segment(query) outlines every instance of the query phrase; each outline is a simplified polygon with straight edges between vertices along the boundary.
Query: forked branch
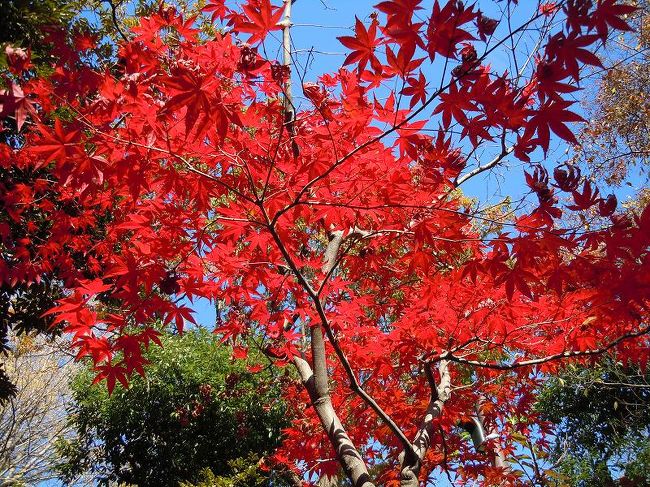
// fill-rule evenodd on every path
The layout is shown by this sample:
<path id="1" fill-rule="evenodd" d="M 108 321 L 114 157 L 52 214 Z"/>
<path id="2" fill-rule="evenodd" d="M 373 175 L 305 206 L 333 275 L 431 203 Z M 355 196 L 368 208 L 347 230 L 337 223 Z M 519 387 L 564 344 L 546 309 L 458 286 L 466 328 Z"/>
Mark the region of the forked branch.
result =
<path id="1" fill-rule="evenodd" d="M 413 441 L 414 455 L 404 451 L 400 456 L 401 467 L 400 482 L 400 487 L 419 487 L 419 482 L 418 478 L 422 462 L 431 444 L 434 431 L 434 420 L 441 416 L 445 404 L 451 396 L 451 379 L 448 361 L 443 360 L 438 363 L 439 382 L 435 380 L 434 374 L 429 363 L 424 363 L 425 371 L 431 390 L 431 397 L 423 418 Z"/>

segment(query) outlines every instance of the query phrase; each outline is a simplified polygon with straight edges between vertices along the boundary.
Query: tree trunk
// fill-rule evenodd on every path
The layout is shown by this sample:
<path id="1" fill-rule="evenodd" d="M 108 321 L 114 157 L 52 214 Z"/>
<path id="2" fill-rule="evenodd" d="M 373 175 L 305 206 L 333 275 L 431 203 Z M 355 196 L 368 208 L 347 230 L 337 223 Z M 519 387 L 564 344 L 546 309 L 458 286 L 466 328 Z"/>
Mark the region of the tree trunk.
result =
<path id="1" fill-rule="evenodd" d="M 438 368 L 440 375 L 440 383 L 436 384 L 432 372 L 428 368 L 426 369 L 427 377 L 431 386 L 431 398 L 420 427 L 414 439 L 413 444 L 416 455 L 409 455 L 405 452 L 400 453 L 400 463 L 401 467 L 400 478 L 400 487 L 419 487 L 419 481 L 418 479 L 421 467 L 421 463 L 425 456 L 431 444 L 431 440 L 434 432 L 433 420 L 437 418 L 441 415 L 445 403 L 449 398 L 451 394 L 451 379 L 449 373 L 447 361 L 440 361 Z"/>
<path id="2" fill-rule="evenodd" d="M 317 385 L 316 379 L 308 363 L 304 360 L 296 356 L 293 360 L 303 383 L 310 397 L 311 402 L 321 422 L 336 453 L 338 459 L 346 475 L 351 480 L 353 487 L 375 487 L 370 478 L 364 462 L 345 430 L 333 407 L 328 391 L 324 392 Z M 322 342 L 322 330 L 315 326 L 312 330 L 312 344 L 314 340 L 313 335 L 319 335 Z M 313 330 L 318 330 L 315 334 Z"/>

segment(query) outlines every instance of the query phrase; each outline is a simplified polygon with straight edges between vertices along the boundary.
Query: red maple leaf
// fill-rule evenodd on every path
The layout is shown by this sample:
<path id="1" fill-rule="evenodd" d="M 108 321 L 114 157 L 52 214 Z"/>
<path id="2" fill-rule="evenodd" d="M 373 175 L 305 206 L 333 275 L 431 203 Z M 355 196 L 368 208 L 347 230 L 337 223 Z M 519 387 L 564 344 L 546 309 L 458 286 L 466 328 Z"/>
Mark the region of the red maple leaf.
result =
<path id="1" fill-rule="evenodd" d="M 575 80 L 579 80 L 579 66 L 578 62 L 598 67 L 602 67 L 601 61 L 588 47 L 595 43 L 599 38 L 596 34 L 586 35 L 580 35 L 578 32 L 574 31 L 567 36 L 561 33 L 551 38 L 547 47 L 547 51 L 549 55 L 558 59 L 564 67 L 565 73 L 569 75 Z"/>
<path id="2" fill-rule="evenodd" d="M 386 55 L 387 65 L 384 71 L 385 76 L 394 74 L 405 77 L 411 73 L 423 63 L 424 58 L 412 59 L 415 52 L 415 45 L 408 43 L 400 47 L 397 54 L 389 47 L 386 48 Z"/>
<path id="3" fill-rule="evenodd" d="M 401 16 L 408 15 L 423 8 L 419 6 L 422 2 L 422 0 L 389 0 L 381 2 L 375 6 L 376 9 L 390 16 Z"/>
<path id="4" fill-rule="evenodd" d="M 422 10 L 421 4 L 421 0 L 394 0 L 381 2 L 374 7 L 387 15 L 386 25 L 381 27 L 382 33 L 400 46 L 400 50 L 403 49 L 414 51 L 416 46 L 424 48 L 424 44 L 421 38 L 420 29 L 424 23 L 413 23 L 412 18 L 416 11 Z"/>
<path id="5" fill-rule="evenodd" d="M 549 100 L 537 110 L 533 110 L 533 116 L 528 120 L 523 138 L 525 140 L 530 140 L 535 131 L 537 134 L 537 140 L 540 146 L 547 152 L 550 140 L 550 131 L 552 131 L 557 135 L 568 142 L 577 144 L 577 139 L 573 132 L 567 127 L 566 123 L 571 122 L 581 122 L 585 120 L 576 113 L 566 110 L 575 102 Z"/>
<path id="6" fill-rule="evenodd" d="M 345 58 L 344 65 L 348 65 L 358 63 L 358 68 L 359 72 L 364 70 L 368 62 L 376 72 L 382 72 L 382 66 L 375 54 L 375 49 L 381 44 L 381 40 L 377 38 L 377 31 L 378 21 L 374 18 L 370 26 L 367 30 L 361 21 L 356 17 L 355 30 L 355 36 L 342 36 L 337 38 L 344 46 L 354 51 Z"/>
<path id="7" fill-rule="evenodd" d="M 474 39 L 472 35 L 460 27 L 478 17 L 478 13 L 474 13 L 471 8 L 466 8 L 462 2 L 449 1 L 441 9 L 438 0 L 436 0 L 432 10 L 427 31 L 427 38 L 428 42 L 427 49 L 430 59 L 433 60 L 437 54 L 447 57 L 456 57 L 457 45 Z"/>
<path id="8" fill-rule="evenodd" d="M 196 322 L 192 315 L 193 311 L 188 307 L 183 305 L 177 306 L 172 305 L 169 309 L 164 321 L 166 325 L 167 324 L 174 322 L 175 325 L 178 332 L 182 334 L 184 327 L 186 321 L 196 325 Z"/>
<path id="9" fill-rule="evenodd" d="M 16 121 L 17 129 L 20 130 L 25 123 L 27 115 L 30 114 L 34 117 L 36 117 L 36 111 L 32 103 L 19 86 L 9 80 L 9 89 L 0 91 L 0 119 L 9 116 L 13 115 Z"/>
<path id="10" fill-rule="evenodd" d="M 591 14 L 588 19 L 587 23 L 589 30 L 595 30 L 603 41 L 606 41 L 610 27 L 617 30 L 624 31 L 628 31 L 633 30 L 623 17 L 629 15 L 638 10 L 638 7 L 621 3 L 617 3 L 617 0 L 599 0 L 596 8 Z"/>
<path id="11" fill-rule="evenodd" d="M 221 119 L 225 120 L 221 115 L 214 92 L 214 78 L 209 74 L 198 73 L 188 69 L 177 70 L 175 74 L 167 79 L 165 83 L 171 89 L 174 94 L 165 105 L 165 111 L 174 111 L 186 107 L 185 118 L 185 130 L 188 135 L 199 120 L 198 134 L 202 134 L 207 128 L 210 121 Z M 220 129 L 227 128 L 222 125 Z"/>
<path id="12" fill-rule="evenodd" d="M 54 132 L 53 134 L 44 126 L 39 127 L 42 137 L 32 146 L 31 151 L 44 156 L 44 163 L 48 163 L 57 159 L 61 162 L 80 154 L 83 150 L 79 143 L 81 134 L 79 130 L 68 130 L 64 129 L 60 119 L 56 118 L 54 125 Z"/>
<path id="13" fill-rule="evenodd" d="M 402 94 L 412 97 L 409 104 L 409 108 L 413 108 L 416 104 L 420 102 L 424 103 L 427 97 L 426 88 L 428 83 L 422 72 L 420 70 L 418 78 L 413 77 L 407 78 L 408 87 L 406 87 L 402 90 Z"/>
<path id="14" fill-rule="evenodd" d="M 248 42 L 252 44 L 263 41 L 269 32 L 281 29 L 278 23 L 283 15 L 283 11 L 280 7 L 276 7 L 271 4 L 270 0 L 250 0 L 244 5 L 242 5 L 242 10 L 245 16 L 238 19 L 235 26 L 238 31 L 251 34 Z"/>
<path id="15" fill-rule="evenodd" d="M 87 50 L 94 49 L 97 44 L 97 36 L 90 33 L 86 32 L 76 35 L 74 38 L 74 45 L 77 50 Z"/>
<path id="16" fill-rule="evenodd" d="M 443 126 L 446 128 L 450 127 L 452 117 L 465 126 L 468 122 L 466 112 L 476 110 L 477 108 L 468 95 L 468 90 L 464 87 L 459 91 L 457 83 L 453 82 L 449 87 L 448 93 L 441 93 L 439 97 L 441 101 L 436 107 L 433 112 L 435 114 L 442 113 Z"/>
<path id="17" fill-rule="evenodd" d="M 585 179 L 581 193 L 576 190 L 573 191 L 572 194 L 575 204 L 568 206 L 569 209 L 578 210 L 587 210 L 592 206 L 598 203 L 600 199 L 598 189 L 593 189 L 591 183 Z"/>
<path id="18" fill-rule="evenodd" d="M 211 21 L 214 22 L 218 19 L 223 19 L 228 15 L 229 9 L 225 4 L 225 0 L 211 0 L 208 4 L 202 8 L 202 11 L 205 12 L 211 13 Z"/>
<path id="19" fill-rule="evenodd" d="M 127 370 L 125 366 L 109 364 L 96 366 L 95 369 L 99 372 L 94 379 L 92 384 L 96 384 L 106 379 L 109 394 L 111 395 L 118 380 L 124 388 L 128 388 Z"/>

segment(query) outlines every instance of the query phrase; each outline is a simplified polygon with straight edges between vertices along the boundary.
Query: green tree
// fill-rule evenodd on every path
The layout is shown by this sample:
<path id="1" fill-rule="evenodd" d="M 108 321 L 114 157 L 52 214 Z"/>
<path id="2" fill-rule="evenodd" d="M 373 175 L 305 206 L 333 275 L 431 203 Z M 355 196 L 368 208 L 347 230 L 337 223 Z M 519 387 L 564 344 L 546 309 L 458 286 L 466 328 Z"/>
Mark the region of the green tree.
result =
<path id="1" fill-rule="evenodd" d="M 79 435 L 73 440 L 61 440 L 60 447 L 63 460 L 58 468 L 63 479 L 69 482 L 84 472 L 91 472 L 99 482 L 115 481 L 142 486 L 177 485 L 181 482 L 205 482 L 205 468 L 214 476 L 241 476 L 242 471 L 268 483 L 270 476 L 254 466 L 279 443 L 281 430 L 286 424 L 286 410 L 278 387 L 286 377 L 282 376 L 270 381 L 265 372 L 251 373 L 241 361 L 231 362 L 232 350 L 219 344 L 217 339 L 206 331 L 190 331 L 181 336 L 169 335 L 162 337 L 163 347 L 147 355 L 149 362 L 146 377 L 136 377 L 127 389 L 118 386 L 110 396 L 105 388 L 90 387 L 94 374 L 89 368 L 77 376 L 72 385 L 74 401 L 70 411 L 71 419 Z"/>
<path id="2" fill-rule="evenodd" d="M 2 7 L 3 14 L 0 18 L 0 44 L 16 44 L 21 47 L 30 48 L 38 55 L 43 55 L 49 51 L 49 47 L 45 41 L 46 28 L 59 26 L 64 27 L 70 26 L 79 11 L 79 8 L 83 2 L 79 1 L 55 0 L 8 0 L 3 2 Z"/>
<path id="3" fill-rule="evenodd" d="M 554 455 L 559 484 L 586 487 L 609 486 L 637 486 L 650 485 L 650 373 L 641 371 L 638 367 L 626 366 L 610 358 L 597 367 L 568 366 L 559 376 L 550 379 L 541 392 L 538 407 L 548 420 L 557 424 L 558 428 Z"/>

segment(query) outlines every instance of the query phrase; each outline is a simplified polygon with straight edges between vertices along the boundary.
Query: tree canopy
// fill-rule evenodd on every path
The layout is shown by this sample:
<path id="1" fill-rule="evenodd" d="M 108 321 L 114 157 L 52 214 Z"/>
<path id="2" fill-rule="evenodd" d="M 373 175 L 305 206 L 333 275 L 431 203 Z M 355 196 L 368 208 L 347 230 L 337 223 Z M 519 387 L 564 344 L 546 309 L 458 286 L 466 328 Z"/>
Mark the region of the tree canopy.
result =
<path id="1" fill-rule="evenodd" d="M 73 481 L 82 473 L 101 482 L 113 481 L 140 486 L 155 485 L 177 486 L 182 482 L 199 482 L 202 470 L 208 469 L 215 475 L 232 475 L 233 469 L 228 462 L 244 462 L 262 480 L 269 477 L 255 464 L 278 445 L 281 429 L 287 425 L 286 408 L 280 396 L 281 375 L 274 380 L 269 374 L 251 374 L 242 364 L 230 363 L 230 349 L 218 346 L 218 340 L 206 331 L 189 331 L 182 336 L 167 335 L 161 338 L 163 349 L 152 349 L 145 355 L 149 363 L 146 377 L 134 377 L 128 389 L 118 389 L 109 397 L 105 388 L 91 387 L 94 373 L 86 368 L 73 382 L 73 401 L 69 408 L 70 420 L 78 435 L 58 443 L 64 460 L 57 468 L 65 480 Z"/>
<path id="2" fill-rule="evenodd" d="M 650 19 L 650 6 L 647 1 L 639 1 L 635 3 L 639 9 L 630 16 L 630 21 L 635 27 L 634 31 L 621 34 L 616 42 L 616 48 L 607 53 L 606 57 L 612 68 L 603 72 L 601 78 L 594 88 L 594 101 L 587 106 L 589 120 L 580 137 L 581 146 L 576 156 L 585 162 L 592 170 L 594 176 L 600 178 L 613 185 L 630 184 L 629 172 L 640 172 L 642 176 L 641 198 L 648 198 L 647 189 L 649 154 L 648 143 L 649 126 L 647 122 L 650 111 L 650 94 L 648 90 L 650 78 L 650 66 L 647 52 L 650 45 L 648 26 Z"/>
<path id="3" fill-rule="evenodd" d="M 252 374 L 261 370 L 252 346 L 279 367 L 293 367 L 300 380 L 285 383 L 282 393 L 295 417 L 275 458 L 310 480 L 342 472 L 354 486 L 433 484 L 441 471 L 462 481 L 478 479 L 486 485 L 525 482 L 526 469 L 509 462 L 523 436 L 533 448 L 547 451 L 550 428 L 534 407 L 541 382 L 566 362 L 589 363 L 609 351 L 644 368 L 648 359 L 650 207 L 633 214 L 618 212 L 616 195 L 603 195 L 581 167 L 557 156 L 557 145 L 578 143 L 576 123 L 583 121 L 575 101 L 587 73 L 604 67 L 593 51 L 606 47 L 616 33 L 633 29 L 627 20 L 636 8 L 619 0 L 568 0 L 552 3 L 393 0 L 380 2 L 369 19 L 355 18 L 353 32 L 337 39 L 347 52 L 342 68 L 312 80 L 295 65 L 291 41 L 292 9 L 301 9 L 301 1 L 247 0 L 239 9 L 222 0 L 212 0 L 204 8 L 216 26 L 214 36 L 200 33 L 194 21 L 167 4 L 138 22 L 119 44 L 117 66 L 108 71 L 82 60 L 95 41 L 79 35 L 69 44 L 52 32 L 57 62 L 50 77 L 30 77 L 17 61 L 2 100 L 2 114 L 13 118 L 24 142 L 0 146 L 0 167 L 25 176 L 3 182 L 0 274 L 7 286 L 31 286 L 50 278 L 60 282 L 65 293 L 47 313 L 69 335 L 78 357 L 92 359 L 96 381 L 105 381 L 110 393 L 145 371 L 145 350 L 159 339 L 158 320 L 181 331 L 195 320 L 191 303 L 206 299 L 217 305 L 217 332 Z M 514 194 L 510 220 L 491 222 L 491 199 L 470 207 L 461 191 L 479 176 L 508 169 L 508 179 L 520 181 L 527 194 Z M 271 56 L 274 41 L 280 60 Z"/>
<path id="4" fill-rule="evenodd" d="M 560 425 L 557 433 L 558 439 L 554 456 L 559 461 L 557 471 L 565 475 L 564 483 L 577 486 L 616 485 L 647 485 L 650 481 L 650 448 L 647 441 L 650 436 L 650 385 L 648 374 L 633 366 L 625 366 L 609 358 L 596 367 L 590 368 L 570 366 L 557 377 L 549 380 L 540 396 L 538 406 L 547 420 Z M 619 471 L 624 475 L 614 483 L 614 479 L 620 476 Z"/>

